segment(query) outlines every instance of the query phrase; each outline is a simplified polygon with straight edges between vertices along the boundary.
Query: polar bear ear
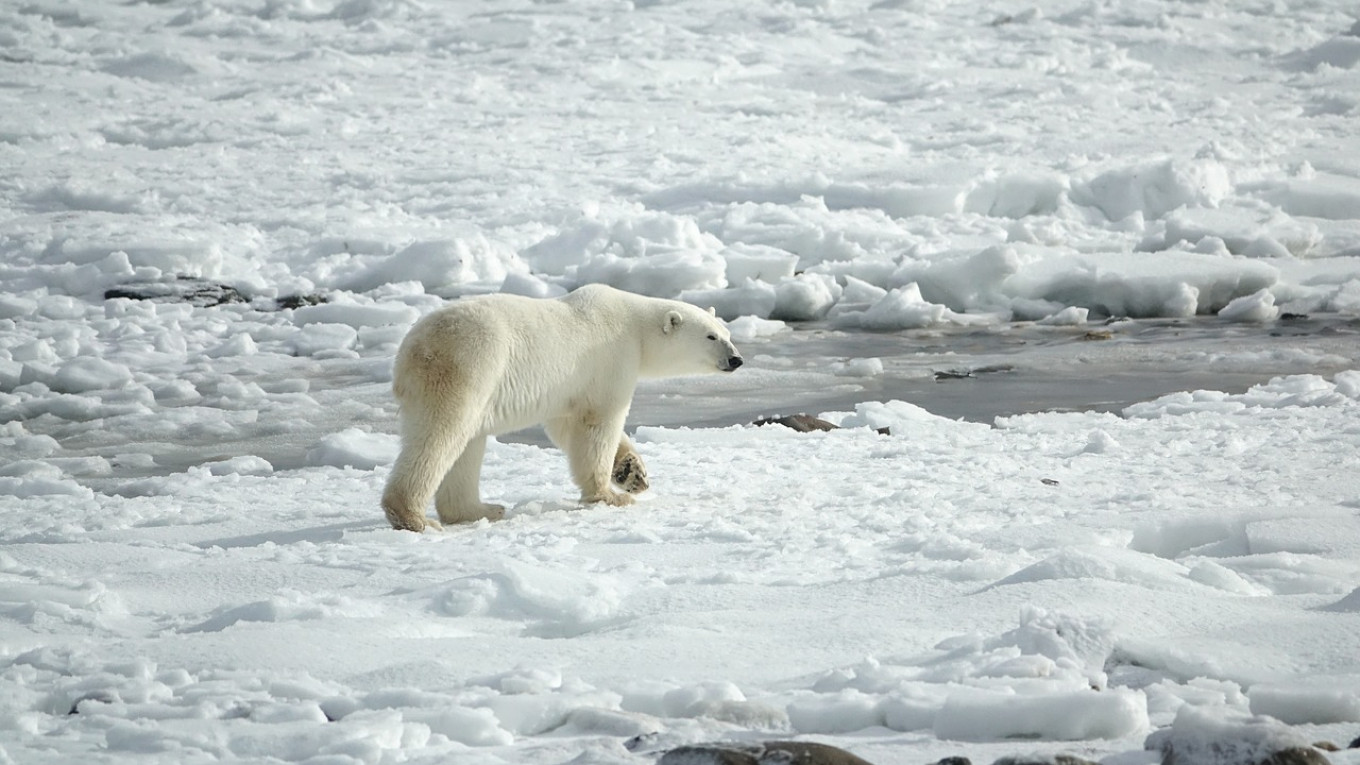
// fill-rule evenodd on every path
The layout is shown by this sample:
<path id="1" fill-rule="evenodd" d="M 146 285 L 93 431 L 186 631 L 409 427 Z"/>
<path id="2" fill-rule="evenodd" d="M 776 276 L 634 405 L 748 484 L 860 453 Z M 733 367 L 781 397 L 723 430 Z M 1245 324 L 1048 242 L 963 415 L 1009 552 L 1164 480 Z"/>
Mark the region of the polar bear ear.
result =
<path id="1" fill-rule="evenodd" d="M 664 334 L 669 334 L 683 323 L 684 319 L 682 315 L 676 311 L 670 311 L 665 315 L 662 329 Z"/>
<path id="2" fill-rule="evenodd" d="M 716 312 L 715 307 L 711 306 L 708 309 L 708 313 L 712 316 L 716 317 Z"/>

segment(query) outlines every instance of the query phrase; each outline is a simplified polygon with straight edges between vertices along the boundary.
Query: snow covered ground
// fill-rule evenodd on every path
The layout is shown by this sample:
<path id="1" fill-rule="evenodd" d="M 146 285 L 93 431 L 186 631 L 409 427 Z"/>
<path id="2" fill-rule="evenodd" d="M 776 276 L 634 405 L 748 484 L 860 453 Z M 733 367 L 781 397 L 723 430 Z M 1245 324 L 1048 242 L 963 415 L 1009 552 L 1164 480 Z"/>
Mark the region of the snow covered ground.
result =
<path id="1" fill-rule="evenodd" d="M 930 0 L 445 2 L 396 0 L 180 0 L 134 3 L 38 1 L 0 7 L 0 763 L 649 763 L 665 748 L 703 741 L 799 737 L 841 745 L 879 765 L 1063 751 L 1117 765 L 1159 762 L 1148 738 L 1237 765 L 1209 740 L 1346 743 L 1360 735 L 1360 479 L 1360 22 L 1350 1 L 1007 4 Z M 645 384 L 631 421 L 654 484 L 635 508 L 576 508 L 564 461 L 529 433 L 490 446 L 483 492 L 512 509 L 505 521 L 418 535 L 387 530 L 376 501 L 396 448 L 389 362 L 407 326 L 446 299 L 495 290 L 550 297 L 591 280 L 715 307 L 731 324 L 749 363 L 736 375 Z M 817 413 L 846 427 L 821 434 L 746 425 L 758 414 Z M 197 301 L 106 298 L 107 290 L 198 290 Z"/>

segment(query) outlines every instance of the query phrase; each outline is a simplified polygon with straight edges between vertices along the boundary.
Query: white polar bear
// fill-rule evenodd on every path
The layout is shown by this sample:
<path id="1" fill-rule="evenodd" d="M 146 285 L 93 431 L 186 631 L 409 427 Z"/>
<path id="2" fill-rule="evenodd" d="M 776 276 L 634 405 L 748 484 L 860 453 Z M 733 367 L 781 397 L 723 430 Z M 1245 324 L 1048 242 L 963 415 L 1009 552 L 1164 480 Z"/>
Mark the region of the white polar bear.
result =
<path id="1" fill-rule="evenodd" d="M 537 299 L 501 294 L 459 300 L 420 319 L 403 340 L 395 360 L 393 389 L 400 406 L 402 447 L 382 497 L 383 510 L 394 528 L 418 531 L 439 525 L 424 515 L 432 494 L 441 523 L 503 518 L 504 507 L 482 503 L 478 489 L 486 437 L 542 424 L 552 442 L 565 452 L 582 501 L 626 505 L 633 501 L 631 494 L 647 488 L 645 467 L 622 431 L 638 378 L 734 371 L 744 362 L 725 327 L 714 315 L 683 302 L 639 296 L 602 285 L 588 285 L 558 299 Z M 629 494 L 614 489 L 610 479 L 617 481 Z"/>

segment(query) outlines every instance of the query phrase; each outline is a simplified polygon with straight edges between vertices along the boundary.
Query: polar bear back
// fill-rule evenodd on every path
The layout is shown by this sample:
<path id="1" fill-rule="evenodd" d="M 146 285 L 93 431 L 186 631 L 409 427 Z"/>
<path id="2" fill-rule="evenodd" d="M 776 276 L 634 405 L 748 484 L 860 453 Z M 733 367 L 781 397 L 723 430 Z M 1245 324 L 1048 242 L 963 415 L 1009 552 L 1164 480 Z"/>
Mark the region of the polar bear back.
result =
<path id="1" fill-rule="evenodd" d="M 446 402 L 448 407 L 466 407 L 484 412 L 481 432 L 496 434 L 528 427 L 570 409 L 591 406 L 613 407 L 630 400 L 640 370 L 642 317 L 626 312 L 617 300 L 603 299 L 592 290 L 581 290 L 554 301 L 501 294 L 459 300 L 424 317 L 410 330 L 397 356 L 393 389 L 400 403 Z M 484 400 L 463 400 L 481 394 Z"/>

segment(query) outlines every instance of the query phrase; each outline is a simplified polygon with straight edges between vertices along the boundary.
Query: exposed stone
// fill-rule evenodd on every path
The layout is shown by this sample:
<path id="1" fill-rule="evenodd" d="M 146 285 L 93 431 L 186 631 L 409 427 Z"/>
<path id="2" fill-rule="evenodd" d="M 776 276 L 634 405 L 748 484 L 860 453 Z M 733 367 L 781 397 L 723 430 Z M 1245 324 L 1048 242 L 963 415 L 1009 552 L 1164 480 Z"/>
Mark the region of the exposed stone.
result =
<path id="1" fill-rule="evenodd" d="M 148 282 L 134 282 L 107 289 L 104 294 L 105 299 L 126 299 L 167 303 L 186 303 L 198 307 L 207 307 L 250 302 L 250 298 L 233 286 L 215 283 L 195 277 L 182 276 L 171 280 Z M 277 309 L 291 309 L 325 303 L 329 301 L 324 295 L 312 294 L 283 296 L 274 301 Z"/>
<path id="2" fill-rule="evenodd" d="M 681 746 L 667 752 L 658 760 L 658 765 L 872 765 L 868 761 L 837 747 L 811 742 L 775 741 L 755 744 L 735 743 L 715 743 Z"/>
<path id="3" fill-rule="evenodd" d="M 325 296 L 315 293 L 311 293 L 306 295 L 290 295 L 281 297 L 276 300 L 276 304 L 279 309 L 294 309 L 302 307 L 323 304 L 329 302 Z"/>
<path id="4" fill-rule="evenodd" d="M 1268 757 L 1260 762 L 1260 765 L 1330 765 L 1330 761 L 1318 750 L 1312 747 L 1293 747 L 1275 751 Z"/>
<path id="5" fill-rule="evenodd" d="M 1097 763 L 1073 755 L 1063 754 L 1055 754 L 1050 756 L 1016 756 L 1006 757 L 996 760 L 992 765 L 1097 765 Z"/>
<path id="6" fill-rule="evenodd" d="M 181 277 L 172 281 L 134 283 L 108 289 L 104 294 L 105 299 L 121 298 L 159 302 L 184 302 L 199 307 L 211 307 L 226 304 L 249 302 L 247 298 L 238 290 L 232 286 L 214 283 L 192 277 Z"/>
<path id="7" fill-rule="evenodd" d="M 969 369 L 938 370 L 934 372 L 934 378 L 937 382 L 948 380 L 977 378 L 978 375 L 1014 372 L 1014 365 L 1008 364 L 984 365 Z"/>
<path id="8" fill-rule="evenodd" d="M 794 414 L 796 415 L 764 417 L 756 420 L 753 424 L 757 426 L 762 426 L 770 424 L 776 424 L 785 426 L 799 432 L 830 431 L 839 427 L 829 422 L 807 414 Z"/>
<path id="9" fill-rule="evenodd" d="M 969 758 L 962 756 L 949 756 L 938 761 L 933 765 L 972 765 L 971 761 Z"/>

